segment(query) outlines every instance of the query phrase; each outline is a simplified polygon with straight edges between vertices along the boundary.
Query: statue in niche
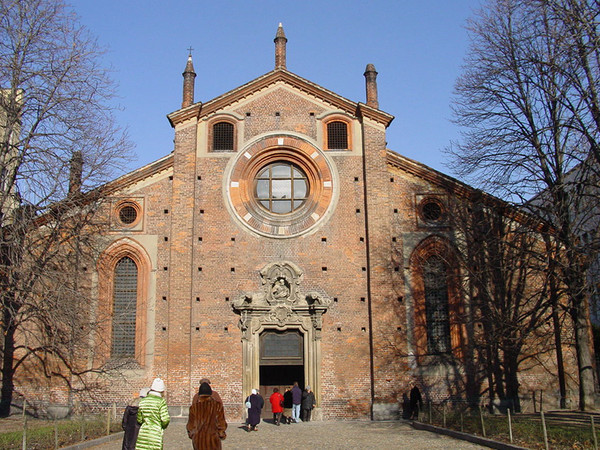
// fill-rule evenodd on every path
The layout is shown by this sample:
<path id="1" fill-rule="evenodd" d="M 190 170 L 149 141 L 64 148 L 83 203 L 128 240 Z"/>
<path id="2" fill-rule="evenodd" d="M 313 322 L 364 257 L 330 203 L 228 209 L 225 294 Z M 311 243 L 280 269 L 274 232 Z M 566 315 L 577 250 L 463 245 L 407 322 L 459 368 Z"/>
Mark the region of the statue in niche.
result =
<path id="1" fill-rule="evenodd" d="M 279 262 L 269 264 L 260 271 L 262 282 L 266 295 L 266 299 L 269 304 L 279 304 L 283 303 L 292 304 L 297 304 L 301 297 L 299 293 L 299 286 L 303 276 L 302 270 L 290 262 Z"/>
<path id="2" fill-rule="evenodd" d="M 273 283 L 271 290 L 271 294 L 273 299 L 277 301 L 283 301 L 289 298 L 290 292 L 289 284 L 284 277 L 278 277 Z"/>

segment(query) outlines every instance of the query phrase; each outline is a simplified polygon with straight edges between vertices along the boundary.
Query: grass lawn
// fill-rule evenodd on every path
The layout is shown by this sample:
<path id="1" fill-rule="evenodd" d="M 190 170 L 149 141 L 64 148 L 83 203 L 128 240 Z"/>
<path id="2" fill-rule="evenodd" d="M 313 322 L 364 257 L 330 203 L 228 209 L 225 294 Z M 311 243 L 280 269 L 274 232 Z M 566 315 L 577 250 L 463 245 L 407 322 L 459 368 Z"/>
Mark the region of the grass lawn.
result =
<path id="1" fill-rule="evenodd" d="M 107 422 L 106 415 L 87 416 L 84 420 L 80 417 L 55 421 L 28 417 L 26 437 L 27 441 L 27 449 L 54 449 L 56 444 L 60 447 L 103 436 L 107 434 Z M 0 449 L 21 449 L 23 441 L 23 416 L 12 416 L 0 420 Z M 113 420 L 110 427 L 110 433 L 121 431 L 121 423 Z"/>

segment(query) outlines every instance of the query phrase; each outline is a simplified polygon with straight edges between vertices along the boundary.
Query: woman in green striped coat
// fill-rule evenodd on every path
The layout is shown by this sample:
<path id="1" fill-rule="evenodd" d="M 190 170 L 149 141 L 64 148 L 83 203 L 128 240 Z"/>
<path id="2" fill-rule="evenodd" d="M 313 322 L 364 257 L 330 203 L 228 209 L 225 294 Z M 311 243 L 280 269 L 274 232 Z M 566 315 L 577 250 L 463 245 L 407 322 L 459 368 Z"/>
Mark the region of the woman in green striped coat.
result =
<path id="1" fill-rule="evenodd" d="M 147 396 L 140 401 L 137 416 L 137 420 L 141 425 L 138 436 L 136 446 L 136 450 L 162 450 L 163 446 L 163 430 L 167 428 L 170 418 L 166 402 L 162 396 L 165 390 L 165 386 L 162 379 L 156 378 L 153 382 L 150 390 Z"/>

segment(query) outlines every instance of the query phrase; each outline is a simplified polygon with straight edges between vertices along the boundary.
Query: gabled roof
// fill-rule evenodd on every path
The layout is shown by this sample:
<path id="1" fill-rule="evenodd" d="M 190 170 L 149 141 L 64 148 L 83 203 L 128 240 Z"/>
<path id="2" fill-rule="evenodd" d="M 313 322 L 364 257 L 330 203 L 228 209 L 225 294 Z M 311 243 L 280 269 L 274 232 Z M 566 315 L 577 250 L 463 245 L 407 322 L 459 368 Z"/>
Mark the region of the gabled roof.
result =
<path id="1" fill-rule="evenodd" d="M 171 153 L 163 157 L 142 167 L 125 174 L 114 180 L 110 181 L 96 189 L 93 190 L 95 191 L 99 190 L 103 195 L 111 195 L 116 192 L 159 173 L 172 168 L 173 164 L 173 154 Z"/>
<path id="2" fill-rule="evenodd" d="M 200 102 L 171 113 L 167 117 L 173 127 L 178 123 L 193 118 L 198 118 L 209 115 L 226 107 L 265 88 L 278 82 L 283 82 L 288 85 L 322 100 L 351 115 L 368 118 L 382 124 L 386 127 L 390 124 L 394 117 L 389 114 L 360 102 L 354 102 L 284 69 L 275 69 L 241 86 L 204 103 Z"/>
<path id="3" fill-rule="evenodd" d="M 542 219 L 525 211 L 521 208 L 498 198 L 492 195 L 468 185 L 435 169 L 387 149 L 387 161 L 389 165 L 411 174 L 441 188 L 450 193 L 471 202 L 478 202 L 502 211 L 505 216 L 520 223 L 527 224 L 537 231 L 541 231 L 549 226 Z"/>

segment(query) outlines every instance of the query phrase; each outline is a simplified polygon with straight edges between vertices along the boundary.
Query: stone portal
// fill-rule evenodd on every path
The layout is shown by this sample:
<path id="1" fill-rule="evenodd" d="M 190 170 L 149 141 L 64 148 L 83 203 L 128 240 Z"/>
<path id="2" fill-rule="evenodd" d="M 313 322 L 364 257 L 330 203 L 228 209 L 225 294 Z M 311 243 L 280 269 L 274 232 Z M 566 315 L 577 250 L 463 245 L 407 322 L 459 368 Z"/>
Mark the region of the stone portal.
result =
<path id="1" fill-rule="evenodd" d="M 317 403 L 315 417 L 319 417 L 321 352 L 320 344 L 322 324 L 322 317 L 331 303 L 331 299 L 323 293 L 314 291 L 303 293 L 301 287 L 303 272 L 299 267 L 288 261 L 269 263 L 260 272 L 262 287 L 261 291 L 242 295 L 232 302 L 233 311 L 240 315 L 239 326 L 242 331 L 243 373 L 243 398 L 249 395 L 252 389 L 263 386 L 263 397 L 271 386 L 285 387 L 290 379 L 297 381 L 303 386 L 310 385 L 314 391 Z M 266 401 L 271 392 L 267 392 Z"/>

